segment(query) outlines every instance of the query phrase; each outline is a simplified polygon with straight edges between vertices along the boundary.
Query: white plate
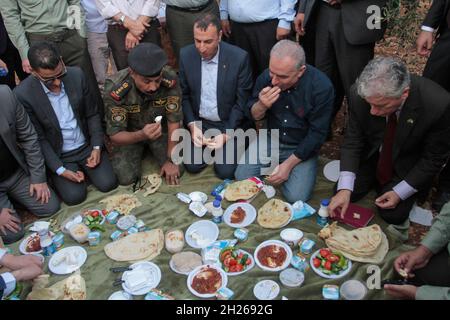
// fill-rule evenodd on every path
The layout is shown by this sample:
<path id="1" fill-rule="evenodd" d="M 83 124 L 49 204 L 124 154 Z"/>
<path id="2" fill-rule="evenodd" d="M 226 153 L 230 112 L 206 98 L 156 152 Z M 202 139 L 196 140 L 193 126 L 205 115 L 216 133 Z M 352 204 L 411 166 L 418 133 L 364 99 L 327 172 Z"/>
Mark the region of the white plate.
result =
<path id="1" fill-rule="evenodd" d="M 340 172 L 340 160 L 335 160 L 331 161 L 324 166 L 323 173 L 326 179 L 333 182 L 337 182 L 339 178 Z"/>
<path id="2" fill-rule="evenodd" d="M 173 259 L 171 258 L 169 262 L 169 265 L 170 269 L 176 273 L 184 275 L 189 275 L 189 273 L 193 270 L 186 272 L 181 272 L 175 268 L 174 264 L 173 263 Z M 201 260 L 201 257 L 199 254 L 200 258 Z"/>
<path id="3" fill-rule="evenodd" d="M 143 261 L 134 263 L 130 266 L 133 270 L 138 269 L 144 270 L 149 273 L 150 277 L 148 284 L 144 287 L 137 290 L 131 290 L 126 284 L 124 281 L 122 284 L 123 289 L 128 293 L 132 295 L 144 295 L 152 289 L 156 288 L 159 284 L 161 279 L 161 271 L 159 267 L 155 264 L 151 262 L 147 261 Z M 132 271 L 125 271 L 122 276 L 122 280 L 125 281 L 126 277 Z"/>
<path id="4" fill-rule="evenodd" d="M 204 248 L 210 245 L 218 239 L 219 233 L 219 229 L 217 225 L 211 221 L 207 220 L 201 220 L 194 223 L 189 227 L 185 233 L 186 243 L 192 247 L 199 249 Z M 196 240 L 194 240 L 191 236 L 193 232 L 195 232 L 204 239 L 204 242 L 199 244 Z"/>
<path id="5" fill-rule="evenodd" d="M 336 275 L 334 274 L 328 275 L 324 273 L 319 269 L 315 267 L 314 268 L 313 259 L 319 254 L 320 250 L 321 249 L 319 249 L 311 255 L 310 262 L 310 266 L 313 271 L 320 276 L 327 279 L 336 279 L 341 278 L 348 274 L 350 272 L 352 265 L 352 261 L 347 258 L 346 258 L 348 261 L 348 265 L 347 269 L 343 270 L 340 274 Z"/>
<path id="6" fill-rule="evenodd" d="M 275 281 L 271 280 L 262 280 L 255 285 L 253 292 L 255 296 L 258 300 L 272 300 L 276 298 L 280 292 L 280 287 Z"/>
<path id="7" fill-rule="evenodd" d="M 269 240 L 262 242 L 256 249 L 254 255 L 255 260 L 257 265 L 262 269 L 268 271 L 277 272 L 283 270 L 288 267 L 292 258 L 292 251 L 290 247 L 285 243 L 281 241 L 277 240 Z M 282 265 L 276 268 L 270 268 L 263 265 L 260 262 L 257 255 L 260 249 L 269 245 L 276 245 L 284 248 L 285 249 L 287 254 L 286 259 Z"/>
<path id="8" fill-rule="evenodd" d="M 252 269 L 255 265 L 255 260 L 253 256 L 248 252 L 244 250 L 240 249 L 238 249 L 237 252 L 238 254 L 242 252 L 244 255 L 246 254 L 250 257 L 251 261 L 251 262 L 243 271 L 237 272 L 226 272 L 227 275 L 232 276 L 236 276 L 244 273 Z M 221 262 L 218 263 L 223 267 Z"/>
<path id="9" fill-rule="evenodd" d="M 79 246 L 73 246 L 71 247 L 67 247 L 60 250 L 53 254 L 48 264 L 49 270 L 55 274 L 62 275 L 69 274 L 79 269 L 85 262 L 87 258 L 87 253 L 85 249 Z M 77 265 L 68 265 L 65 261 L 57 266 L 53 266 L 53 262 L 61 256 L 67 253 L 71 253 L 72 252 L 78 253 L 77 261 Z"/>
<path id="10" fill-rule="evenodd" d="M 187 279 L 187 285 L 190 292 L 195 295 L 201 298 L 210 298 L 215 297 L 215 293 L 209 294 L 203 294 L 199 293 L 193 289 L 191 285 L 194 278 L 203 268 L 211 268 L 216 270 L 221 274 L 222 278 L 222 284 L 220 288 L 218 290 L 222 288 L 226 287 L 228 280 L 227 275 L 220 267 L 213 265 L 207 264 L 209 265 L 203 265 L 198 267 L 189 273 L 189 275 Z"/>
<path id="11" fill-rule="evenodd" d="M 129 293 L 122 291 L 117 291 L 110 295 L 111 296 L 107 299 L 110 300 L 133 300 L 133 298 Z"/>
<path id="12" fill-rule="evenodd" d="M 224 222 L 231 227 L 236 228 L 242 228 L 247 226 L 253 223 L 256 218 L 257 214 L 256 210 L 251 204 L 247 203 L 235 203 L 231 205 L 225 210 L 225 212 L 223 218 Z M 235 224 L 237 223 L 231 223 L 231 218 L 232 212 L 238 208 L 239 207 L 240 207 L 245 211 L 246 215 L 244 219 L 241 223 Z"/>
<path id="13" fill-rule="evenodd" d="M 42 253 L 42 249 L 38 251 L 30 252 L 26 251 L 26 246 L 28 242 L 29 239 L 33 236 L 37 235 L 37 232 L 33 232 L 35 233 L 31 233 L 29 236 L 22 240 L 21 244 L 20 242 L 19 250 L 22 254 L 26 255 L 27 254 L 38 254 Z M 52 232 L 50 232 L 50 236 L 53 237 L 55 234 Z"/>

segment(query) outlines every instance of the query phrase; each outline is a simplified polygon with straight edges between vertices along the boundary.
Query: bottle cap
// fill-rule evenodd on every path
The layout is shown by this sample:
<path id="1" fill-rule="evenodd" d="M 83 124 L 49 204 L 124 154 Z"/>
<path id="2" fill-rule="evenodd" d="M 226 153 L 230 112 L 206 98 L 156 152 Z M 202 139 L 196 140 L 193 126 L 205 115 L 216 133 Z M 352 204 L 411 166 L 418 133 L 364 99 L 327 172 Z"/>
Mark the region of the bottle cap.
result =
<path id="1" fill-rule="evenodd" d="M 213 205 L 214 207 L 219 208 L 221 206 L 221 202 L 218 200 L 214 200 Z"/>
<path id="2" fill-rule="evenodd" d="M 321 205 L 326 206 L 328 206 L 330 202 L 330 200 L 328 199 L 325 199 L 321 200 Z"/>

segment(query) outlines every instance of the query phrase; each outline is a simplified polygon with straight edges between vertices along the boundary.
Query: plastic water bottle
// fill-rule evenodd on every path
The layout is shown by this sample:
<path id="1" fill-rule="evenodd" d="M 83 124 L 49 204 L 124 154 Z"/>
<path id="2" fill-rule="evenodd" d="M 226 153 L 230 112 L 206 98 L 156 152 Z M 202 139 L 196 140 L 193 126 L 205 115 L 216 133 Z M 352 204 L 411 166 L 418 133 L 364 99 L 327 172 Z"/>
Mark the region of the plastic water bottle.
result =
<path id="1" fill-rule="evenodd" d="M 51 237 L 50 236 L 48 229 L 41 229 L 40 231 L 39 229 L 40 244 L 42 251 L 42 252 L 44 256 L 51 256 L 55 251 L 56 253 L 56 248 Z"/>
<path id="2" fill-rule="evenodd" d="M 214 187 L 211 193 L 211 195 L 215 197 L 223 194 L 224 191 L 227 186 L 232 183 L 232 181 L 228 179 L 226 179 L 221 183 L 219 184 Z"/>
<path id="3" fill-rule="evenodd" d="M 322 227 L 326 226 L 328 223 L 328 219 L 329 215 L 328 211 L 329 199 L 323 199 L 321 202 L 320 208 L 318 212 L 317 221 L 318 225 L 319 225 Z"/>
<path id="4" fill-rule="evenodd" d="M 218 200 L 214 200 L 213 205 L 212 214 L 213 218 L 212 221 L 217 224 L 221 223 L 222 221 L 223 210 L 221 206 L 221 202 Z"/>

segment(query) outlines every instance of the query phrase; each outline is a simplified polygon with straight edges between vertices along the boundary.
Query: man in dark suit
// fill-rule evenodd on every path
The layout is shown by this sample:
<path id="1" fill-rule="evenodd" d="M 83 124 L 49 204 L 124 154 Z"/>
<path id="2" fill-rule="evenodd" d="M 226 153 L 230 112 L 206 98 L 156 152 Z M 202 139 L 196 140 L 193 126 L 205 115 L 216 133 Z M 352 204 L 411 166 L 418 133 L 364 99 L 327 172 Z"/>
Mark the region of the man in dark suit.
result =
<path id="1" fill-rule="evenodd" d="M 224 161 L 226 157 L 226 143 L 230 136 L 226 129 L 234 130 L 241 127 L 243 121 L 246 117 L 245 105 L 252 89 L 252 75 L 248 55 L 244 50 L 221 41 L 222 33 L 219 19 L 214 15 L 208 14 L 197 19 L 194 25 L 194 44 L 181 49 L 180 60 L 180 80 L 183 96 L 182 102 L 185 124 L 190 129 L 192 141 L 191 150 L 195 148 L 197 152 L 204 146 L 215 150 L 217 158 L 223 156 Z M 237 161 L 236 147 L 233 151 L 234 163 L 215 163 L 215 169 L 218 176 L 223 179 L 228 178 L 233 179 Z M 187 171 L 195 173 L 201 171 L 206 165 L 204 159 L 199 163 L 195 163 L 194 158 L 183 161 Z M 221 131 L 212 138 L 206 139 L 204 134 L 207 129 L 215 129 Z M 194 157 L 195 151 L 190 154 Z"/>
<path id="2" fill-rule="evenodd" d="M 37 134 L 27 114 L 24 109 L 7 86 L 1 85 L 0 90 L 0 99 L 1 103 L 0 114 L 0 208 L 0 234 L 3 240 L 7 244 L 15 242 L 23 237 L 24 231 L 20 218 L 14 210 L 11 199 L 22 204 L 32 213 L 40 217 L 49 216 L 57 212 L 61 206 L 56 195 L 48 186 L 46 180 L 44 159 L 41 152 Z"/>
<path id="3" fill-rule="evenodd" d="M 436 82 L 450 92 L 450 4 L 450 0 L 434 0 L 432 5 L 425 19 L 422 24 L 421 32 L 417 40 L 417 51 L 420 55 L 429 57 L 423 73 L 423 76 Z M 450 164 L 447 164 L 441 173 L 440 172 L 437 196 L 432 205 L 436 211 L 440 211 L 443 205 L 450 200 Z M 437 31 L 436 43 L 433 48 L 433 33 Z"/>
<path id="4" fill-rule="evenodd" d="M 303 35 L 311 29 L 315 29 L 315 66 L 331 79 L 336 91 L 336 96 L 334 108 L 334 115 L 338 112 L 342 104 L 344 95 L 348 95 L 349 89 L 368 62 L 373 58 L 375 42 L 383 38 L 385 28 L 384 24 L 379 23 L 376 19 L 386 4 L 387 0 L 361 0 L 357 1 L 341 0 L 300 0 L 299 10 L 294 22 L 296 31 Z"/>
<path id="5" fill-rule="evenodd" d="M 26 79 L 15 89 L 15 93 L 26 109 L 37 131 L 47 166 L 50 170 L 52 180 L 59 194 L 68 205 L 77 205 L 86 199 L 86 186 L 84 172 L 88 175 L 92 183 L 102 192 L 107 192 L 117 187 L 117 181 L 106 153 L 102 149 L 104 137 L 97 105 L 94 100 L 82 71 L 77 67 L 66 67 L 56 47 L 51 42 L 40 42 L 31 47 L 28 54 L 33 76 Z"/>
<path id="6" fill-rule="evenodd" d="M 329 208 L 331 216 L 336 215 L 335 209 L 340 208 L 343 216 L 350 201 L 357 201 L 363 197 L 374 187 L 378 194 L 375 204 L 381 217 L 390 224 L 399 225 L 406 221 L 418 193 L 428 191 L 435 176 L 447 159 L 450 149 L 450 94 L 444 89 L 428 79 L 409 74 L 405 65 L 397 59 L 386 57 L 378 57 L 371 61 L 365 68 L 350 92 L 349 99 L 349 125 L 341 151 L 340 176 L 337 187 L 338 193 L 332 198 Z"/>

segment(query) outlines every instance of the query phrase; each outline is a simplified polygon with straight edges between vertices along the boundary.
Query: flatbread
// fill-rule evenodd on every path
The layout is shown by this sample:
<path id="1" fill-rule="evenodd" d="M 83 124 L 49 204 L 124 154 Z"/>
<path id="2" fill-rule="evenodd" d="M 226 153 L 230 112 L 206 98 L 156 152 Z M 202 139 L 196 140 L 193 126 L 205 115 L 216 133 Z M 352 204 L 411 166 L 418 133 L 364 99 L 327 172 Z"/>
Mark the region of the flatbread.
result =
<path id="1" fill-rule="evenodd" d="M 129 194 L 120 194 L 116 195 L 113 195 L 101 200 L 100 203 L 106 203 L 106 211 L 116 210 L 124 215 L 128 215 L 133 209 L 142 205 L 142 204 L 135 195 Z"/>
<path id="2" fill-rule="evenodd" d="M 119 240 L 107 244 L 104 248 L 106 255 L 111 259 L 115 261 L 131 261 L 144 260 L 148 261 L 151 260 L 160 254 L 164 246 L 164 238 L 163 231 L 159 229 L 152 230 L 129 235 Z"/>
<path id="3" fill-rule="evenodd" d="M 275 229 L 280 228 L 286 224 L 292 216 L 292 212 L 288 205 L 284 202 L 278 199 L 271 199 L 259 209 L 258 214 L 257 220 L 258 224 L 265 228 L 271 229 Z"/>
<path id="4" fill-rule="evenodd" d="M 254 196 L 260 191 L 255 181 L 247 180 L 238 181 L 231 184 L 226 187 L 225 191 L 224 196 L 226 200 L 231 201 L 244 200 L 248 200 Z"/>
<path id="5" fill-rule="evenodd" d="M 342 252 L 343 255 L 351 260 L 360 262 L 377 264 L 382 263 L 389 249 L 389 244 L 386 236 L 381 229 L 379 225 L 375 224 L 370 226 L 349 231 L 338 226 L 336 221 L 331 225 L 326 227 L 319 232 L 319 236 L 324 239 L 328 247 L 334 250 Z"/>
<path id="6" fill-rule="evenodd" d="M 173 267 L 175 270 L 181 273 L 188 273 L 197 268 L 197 267 L 202 265 L 202 259 L 200 255 L 196 253 L 188 251 L 184 252 L 181 252 L 174 255 L 173 255 L 171 259 Z"/>
<path id="7" fill-rule="evenodd" d="M 149 195 L 154 193 L 158 190 L 162 183 L 162 179 L 160 175 L 158 174 L 151 174 L 147 176 L 144 176 L 144 180 L 145 179 L 148 181 L 149 185 L 146 189 L 145 193 L 143 194 L 145 198 L 146 197 Z"/>
<path id="8" fill-rule="evenodd" d="M 86 286 L 85 281 L 83 277 L 76 273 L 69 277 L 56 283 L 50 287 L 47 288 L 49 281 L 49 276 L 48 274 L 40 276 L 34 280 L 32 291 L 29 294 L 26 299 L 29 300 L 86 300 Z"/>

